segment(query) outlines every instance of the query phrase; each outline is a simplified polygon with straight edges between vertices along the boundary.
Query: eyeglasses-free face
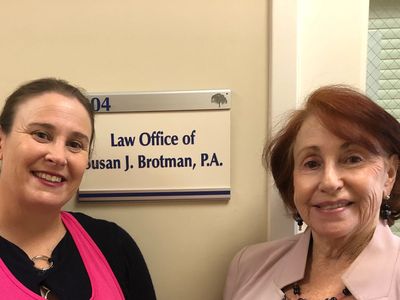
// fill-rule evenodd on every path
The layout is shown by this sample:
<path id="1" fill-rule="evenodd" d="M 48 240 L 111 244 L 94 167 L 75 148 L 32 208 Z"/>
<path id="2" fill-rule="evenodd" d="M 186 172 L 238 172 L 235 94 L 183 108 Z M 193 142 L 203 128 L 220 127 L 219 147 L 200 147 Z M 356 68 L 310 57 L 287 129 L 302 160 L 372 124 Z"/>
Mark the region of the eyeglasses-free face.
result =
<path id="1" fill-rule="evenodd" d="M 337 137 L 324 127 L 316 117 L 310 116 L 304 122 L 297 135 L 293 150 L 294 160 L 293 182 L 294 186 L 294 200 L 296 207 L 303 219 L 311 228 L 314 236 L 333 239 L 344 237 L 366 226 L 374 227 L 378 221 L 381 202 L 384 195 L 390 194 L 396 175 L 398 156 L 387 157 L 373 154 L 365 148 Z"/>
<path id="2" fill-rule="evenodd" d="M 69 98 L 57 93 L 52 92 L 39 95 L 27 100 L 18 106 L 10 134 L 0 133 L 0 155 L 2 162 L 2 167 L 0 175 L 0 184 L 1 198 L 7 191 L 9 200 L 20 206 L 36 204 L 59 208 L 72 198 L 78 188 L 87 164 L 89 147 L 91 136 L 91 124 L 89 116 L 84 107 L 74 98 Z"/>

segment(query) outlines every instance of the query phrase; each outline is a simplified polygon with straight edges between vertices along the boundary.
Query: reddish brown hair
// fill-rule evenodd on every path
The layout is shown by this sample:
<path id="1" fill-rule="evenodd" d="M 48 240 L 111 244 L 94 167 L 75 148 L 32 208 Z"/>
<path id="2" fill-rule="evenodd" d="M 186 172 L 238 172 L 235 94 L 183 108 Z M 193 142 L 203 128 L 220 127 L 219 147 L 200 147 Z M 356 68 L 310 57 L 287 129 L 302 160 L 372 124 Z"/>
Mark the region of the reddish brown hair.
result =
<path id="1" fill-rule="evenodd" d="M 289 212 L 294 216 L 297 212 L 293 198 L 294 191 L 293 180 L 294 161 L 293 156 L 293 146 L 298 132 L 304 121 L 308 116 L 313 115 L 320 119 L 321 123 L 335 135 L 347 141 L 361 145 L 376 155 L 397 154 L 400 158 L 400 124 L 395 118 L 365 95 L 348 86 L 334 85 L 319 88 L 312 93 L 305 102 L 304 108 L 294 111 L 289 117 L 285 125 L 273 138 L 270 142 L 265 145 L 263 157 L 266 165 L 271 171 L 276 185 L 283 200 Z M 392 212 L 389 222 L 391 224 L 400 217 L 400 181 L 398 173 L 389 202 Z"/>

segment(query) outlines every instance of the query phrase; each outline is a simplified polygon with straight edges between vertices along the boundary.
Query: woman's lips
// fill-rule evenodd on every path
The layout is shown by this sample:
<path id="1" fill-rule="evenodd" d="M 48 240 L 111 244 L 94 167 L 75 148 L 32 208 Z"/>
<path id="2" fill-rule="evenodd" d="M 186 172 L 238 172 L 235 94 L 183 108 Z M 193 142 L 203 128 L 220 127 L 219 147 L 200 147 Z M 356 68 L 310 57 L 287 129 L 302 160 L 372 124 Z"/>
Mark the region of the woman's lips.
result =
<path id="1" fill-rule="evenodd" d="M 340 208 L 342 208 L 348 206 L 352 204 L 352 202 L 348 201 L 339 201 L 335 202 L 324 202 L 313 205 L 315 207 L 324 210 L 334 210 Z"/>
<path id="2" fill-rule="evenodd" d="M 65 179 L 61 176 L 54 175 L 43 172 L 35 172 L 33 173 L 35 176 L 50 182 L 57 183 L 64 181 Z"/>

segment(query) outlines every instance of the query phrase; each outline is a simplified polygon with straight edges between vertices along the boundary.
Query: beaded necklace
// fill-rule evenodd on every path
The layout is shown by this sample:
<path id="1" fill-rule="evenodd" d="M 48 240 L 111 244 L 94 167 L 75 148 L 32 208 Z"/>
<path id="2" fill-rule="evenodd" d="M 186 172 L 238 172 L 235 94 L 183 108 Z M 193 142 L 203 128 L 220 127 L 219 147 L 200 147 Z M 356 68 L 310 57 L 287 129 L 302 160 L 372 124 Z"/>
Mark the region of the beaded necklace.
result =
<path id="1" fill-rule="evenodd" d="M 325 298 L 324 300 L 338 300 L 346 298 L 347 296 L 351 296 L 352 295 L 350 291 L 349 291 L 347 287 L 345 287 L 340 294 L 337 295 L 332 297 Z M 307 300 L 306 298 L 300 297 L 301 293 L 300 285 L 297 283 L 296 282 L 293 286 L 293 294 L 296 295 L 297 298 L 295 299 L 300 300 Z M 289 300 L 289 298 L 285 294 L 282 300 Z"/>

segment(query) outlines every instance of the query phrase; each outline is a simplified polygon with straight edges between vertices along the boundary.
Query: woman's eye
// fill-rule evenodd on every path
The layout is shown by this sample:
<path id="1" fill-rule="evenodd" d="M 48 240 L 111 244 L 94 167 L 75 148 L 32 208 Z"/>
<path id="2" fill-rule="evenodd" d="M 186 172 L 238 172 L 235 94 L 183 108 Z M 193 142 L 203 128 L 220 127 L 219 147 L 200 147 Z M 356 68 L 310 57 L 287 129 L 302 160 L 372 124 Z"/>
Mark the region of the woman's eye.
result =
<path id="1" fill-rule="evenodd" d="M 304 165 L 306 168 L 310 169 L 314 169 L 318 168 L 320 164 L 318 164 L 320 163 L 314 160 L 309 160 L 311 161 L 307 161 Z"/>
<path id="2" fill-rule="evenodd" d="M 68 143 L 68 147 L 70 148 L 72 152 L 81 152 L 79 151 L 84 150 L 84 146 L 81 142 L 77 141 L 72 141 Z"/>
<path id="3" fill-rule="evenodd" d="M 351 164 L 358 163 L 362 161 L 362 158 L 359 156 L 353 155 L 348 157 L 347 156 L 346 162 L 351 163 Z"/>
<path id="4" fill-rule="evenodd" d="M 51 138 L 49 134 L 45 132 L 41 131 L 36 131 L 32 133 L 33 138 L 38 141 L 41 142 L 46 142 L 51 140 Z"/>

